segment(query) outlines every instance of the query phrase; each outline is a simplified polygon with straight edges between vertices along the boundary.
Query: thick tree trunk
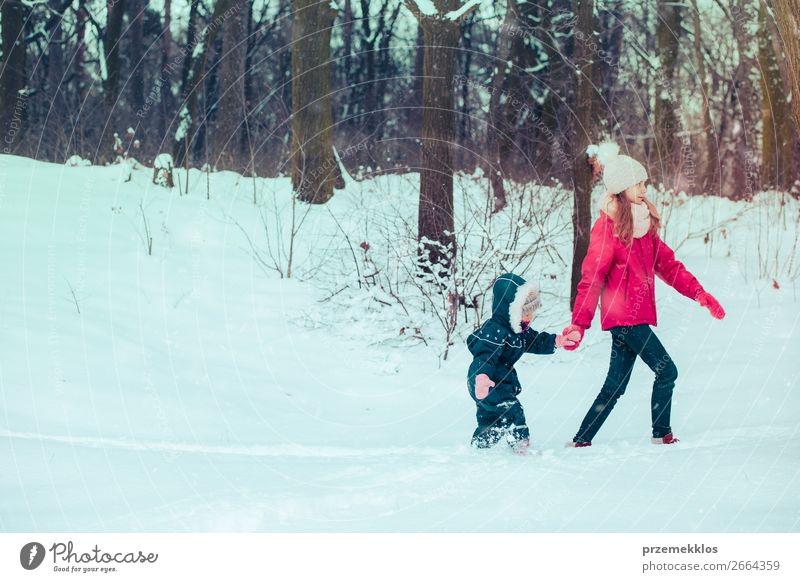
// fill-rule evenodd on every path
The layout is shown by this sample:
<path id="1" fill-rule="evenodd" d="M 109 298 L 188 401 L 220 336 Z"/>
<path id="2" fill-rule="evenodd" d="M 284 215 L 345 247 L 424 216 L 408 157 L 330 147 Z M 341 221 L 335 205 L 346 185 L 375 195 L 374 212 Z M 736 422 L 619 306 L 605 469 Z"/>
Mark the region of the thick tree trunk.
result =
<path id="1" fill-rule="evenodd" d="M 455 133 L 453 78 L 455 74 L 456 57 L 455 52 L 459 34 L 458 27 L 455 23 L 431 22 L 423 25 L 426 49 L 424 59 L 422 146 L 421 153 L 420 198 L 418 216 L 418 236 L 428 254 L 431 265 L 438 264 L 450 270 L 455 254 L 453 203 L 453 173 L 451 148 Z"/>
<path id="2" fill-rule="evenodd" d="M 800 0 L 773 0 L 771 4 L 775 13 L 776 22 L 781 34 L 781 39 L 785 55 L 788 62 L 785 94 L 791 94 L 793 97 L 791 101 L 792 114 L 797 135 L 800 139 Z"/>
<path id="3" fill-rule="evenodd" d="M 418 212 L 418 237 L 424 266 L 440 273 L 452 272 L 456 254 L 456 246 L 453 210 L 453 181 L 452 146 L 455 136 L 455 95 L 454 79 L 457 65 L 456 54 L 460 33 L 458 22 L 439 16 L 418 18 L 424 34 L 422 145 L 420 163 L 420 196 Z M 438 0 L 435 5 L 441 14 L 456 8 L 444 0 Z"/>
<path id="4" fill-rule="evenodd" d="M 293 0 L 292 87 L 292 183 L 298 199 L 305 202 L 321 204 L 327 202 L 333 195 L 333 188 L 337 173 L 337 163 L 333 155 L 330 50 L 331 29 L 337 12 L 328 5 L 315 0 Z"/>
<path id="5" fill-rule="evenodd" d="M 219 64 L 219 97 L 214 129 L 211 139 L 213 165 L 218 168 L 241 171 L 245 168 L 241 147 L 242 143 L 241 134 L 244 130 L 244 122 L 246 113 L 244 83 L 247 43 L 246 38 L 248 9 L 245 0 L 239 0 L 240 8 L 231 14 L 224 23 L 222 54 Z"/>
<path id="6" fill-rule="evenodd" d="M 28 97 L 26 92 L 27 78 L 25 62 L 26 46 L 23 40 L 24 27 L 30 9 L 19 0 L 7 0 L 0 3 L 0 16 L 2 20 L 2 43 L 3 59 L 0 63 L 0 127 L 3 133 L 3 141 L 1 145 L 3 153 L 13 153 L 21 142 L 26 116 L 27 101 Z"/>
<path id="7" fill-rule="evenodd" d="M 655 111 L 655 128 L 657 163 L 652 170 L 656 179 L 662 182 L 668 187 L 675 187 L 679 180 L 676 171 L 675 133 L 679 130 L 675 102 L 678 97 L 678 92 L 674 80 L 678 49 L 678 8 L 674 3 L 658 2 L 657 47 L 660 62 L 659 79 L 656 88 Z"/>
<path id="8" fill-rule="evenodd" d="M 119 86 L 120 70 L 120 61 L 119 56 L 121 45 L 121 35 L 123 18 L 125 10 L 125 0 L 109 0 L 107 6 L 107 26 L 103 43 L 106 73 L 106 78 L 103 84 L 104 99 L 108 115 L 110 116 L 117 102 Z"/>
<path id="9" fill-rule="evenodd" d="M 574 204 L 572 218 L 574 238 L 570 301 L 570 308 L 573 309 L 581 274 L 581 267 L 588 249 L 591 226 L 591 190 L 592 172 L 586 156 L 586 150 L 591 141 L 591 130 L 593 118 L 593 105 L 594 101 L 592 84 L 593 54 L 587 42 L 577 42 L 574 51 L 574 64 L 578 70 L 576 91 L 574 129 L 572 137 L 572 147 L 574 182 Z M 577 16 L 576 30 L 586 38 L 592 38 L 594 29 L 593 0 L 574 0 L 575 12 Z"/>
<path id="10" fill-rule="evenodd" d="M 762 100 L 761 114 L 762 124 L 762 187 L 789 188 L 792 181 L 792 129 L 790 108 L 787 102 L 778 62 L 770 37 L 767 21 L 770 17 L 767 13 L 766 5 L 762 4 L 759 11 L 758 55 Z"/>

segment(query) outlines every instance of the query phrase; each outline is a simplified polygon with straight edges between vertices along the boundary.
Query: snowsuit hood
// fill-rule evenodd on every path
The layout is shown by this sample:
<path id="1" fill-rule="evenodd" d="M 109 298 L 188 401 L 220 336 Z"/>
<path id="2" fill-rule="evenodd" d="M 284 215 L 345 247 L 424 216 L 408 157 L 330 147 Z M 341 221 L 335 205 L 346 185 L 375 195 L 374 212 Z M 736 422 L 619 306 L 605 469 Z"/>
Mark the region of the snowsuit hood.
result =
<path id="1" fill-rule="evenodd" d="M 521 323 L 523 307 L 529 295 L 533 295 L 535 300 L 534 317 L 539 306 L 539 289 L 535 283 L 527 282 L 521 276 L 511 273 L 500 275 L 495 281 L 492 290 L 492 320 L 518 334 L 523 332 Z"/>

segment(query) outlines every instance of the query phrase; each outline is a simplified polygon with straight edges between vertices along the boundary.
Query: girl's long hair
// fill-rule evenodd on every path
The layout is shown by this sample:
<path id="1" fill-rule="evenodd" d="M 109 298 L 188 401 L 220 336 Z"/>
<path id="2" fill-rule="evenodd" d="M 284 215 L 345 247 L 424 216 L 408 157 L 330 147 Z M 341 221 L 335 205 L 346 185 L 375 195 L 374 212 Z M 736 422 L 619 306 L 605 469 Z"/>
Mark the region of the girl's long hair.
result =
<path id="1" fill-rule="evenodd" d="M 633 216 L 632 205 L 623 192 L 617 195 L 613 195 L 617 202 L 615 216 L 613 216 L 615 227 L 615 231 L 620 240 L 627 246 L 631 243 L 633 236 Z M 660 226 L 660 216 L 653 203 L 645 196 L 644 201 L 650 213 L 650 231 L 658 233 Z"/>

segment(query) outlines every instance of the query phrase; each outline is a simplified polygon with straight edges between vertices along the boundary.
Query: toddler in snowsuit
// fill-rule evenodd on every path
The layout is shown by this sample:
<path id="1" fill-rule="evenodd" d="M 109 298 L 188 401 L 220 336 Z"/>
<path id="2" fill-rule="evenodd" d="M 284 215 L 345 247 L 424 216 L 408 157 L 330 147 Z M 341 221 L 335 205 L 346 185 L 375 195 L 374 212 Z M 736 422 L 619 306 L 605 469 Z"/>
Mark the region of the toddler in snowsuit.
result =
<path id="1" fill-rule="evenodd" d="M 487 448 L 497 444 L 504 435 L 517 452 L 523 452 L 529 445 L 529 433 L 522 406 L 517 397 L 522 390 L 514 365 L 524 353 L 553 354 L 556 347 L 572 346 L 578 334 L 564 336 L 534 331 L 529 325 L 540 305 L 538 287 L 515 274 L 503 274 L 493 283 L 492 316 L 467 338 L 467 345 L 473 357 L 468 374 L 468 389 L 477 406 L 476 414 L 478 425 L 472 437 L 472 445 L 478 448 Z"/>

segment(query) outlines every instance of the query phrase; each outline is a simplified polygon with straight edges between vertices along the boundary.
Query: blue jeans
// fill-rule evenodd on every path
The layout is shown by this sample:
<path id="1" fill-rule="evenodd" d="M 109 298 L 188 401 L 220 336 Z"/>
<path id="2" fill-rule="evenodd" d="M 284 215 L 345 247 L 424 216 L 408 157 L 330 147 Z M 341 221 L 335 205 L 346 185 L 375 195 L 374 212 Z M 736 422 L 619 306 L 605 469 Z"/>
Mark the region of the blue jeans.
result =
<path id="1" fill-rule="evenodd" d="M 637 355 L 656 373 L 651 400 L 651 412 L 653 436 L 659 438 L 671 433 L 670 420 L 672 394 L 678 374 L 675 364 L 648 324 L 615 327 L 610 329 L 612 336 L 612 347 L 609 370 L 604 385 L 584 418 L 579 430 L 573 440 L 577 442 L 591 442 L 620 397 L 625 393 Z"/>

